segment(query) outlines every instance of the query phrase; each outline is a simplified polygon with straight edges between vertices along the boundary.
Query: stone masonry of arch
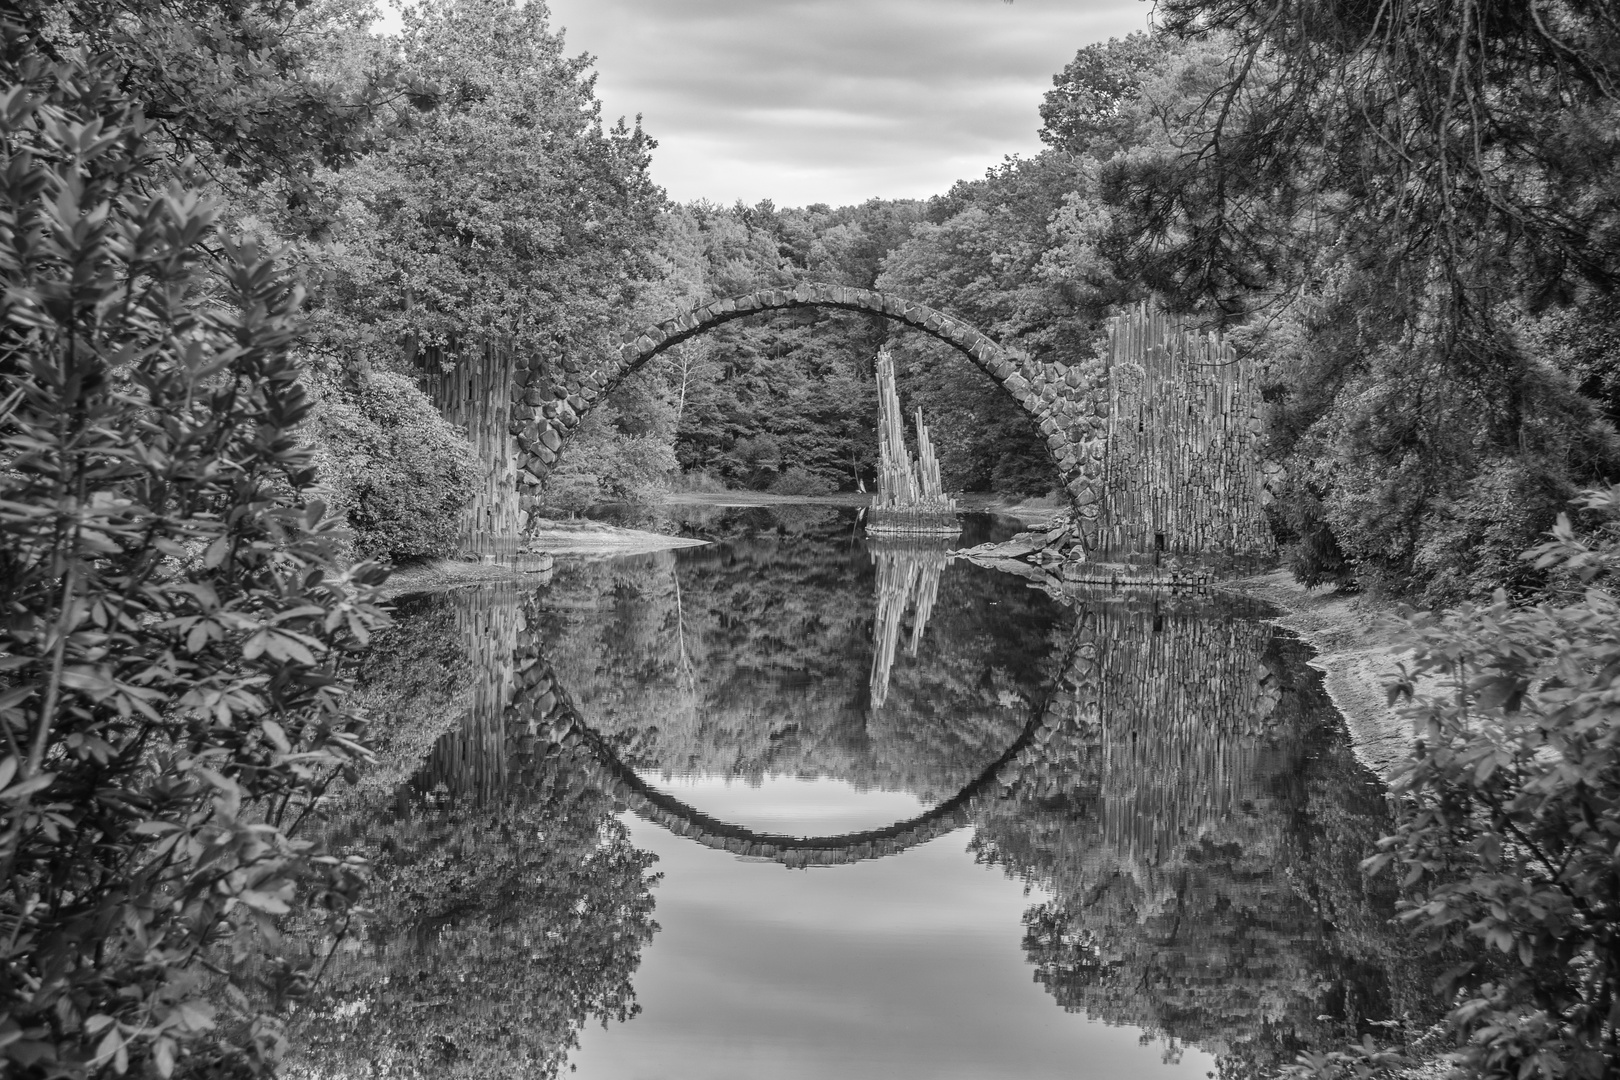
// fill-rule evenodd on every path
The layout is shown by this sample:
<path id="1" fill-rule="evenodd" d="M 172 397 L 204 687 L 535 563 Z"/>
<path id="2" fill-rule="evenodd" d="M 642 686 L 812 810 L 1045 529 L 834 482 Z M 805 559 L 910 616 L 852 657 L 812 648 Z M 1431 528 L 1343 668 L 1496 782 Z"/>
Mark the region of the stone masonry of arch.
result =
<path id="1" fill-rule="evenodd" d="M 1104 484 L 1105 435 L 1110 402 L 1105 359 L 1087 356 L 1071 364 L 1039 361 L 1001 345 L 959 319 L 916 302 L 868 290 L 834 285 L 802 284 L 789 289 L 764 290 L 740 297 L 718 300 L 646 329 L 622 344 L 598 370 L 588 372 L 576 359 L 564 358 L 556 366 L 516 359 L 510 429 L 518 447 L 519 523 L 539 504 L 538 492 L 582 417 L 656 355 L 715 326 L 759 313 L 809 307 L 824 307 L 880 316 L 932 335 L 957 349 L 993 379 L 1028 414 L 1044 438 L 1045 445 L 1089 539 L 1095 539 Z"/>

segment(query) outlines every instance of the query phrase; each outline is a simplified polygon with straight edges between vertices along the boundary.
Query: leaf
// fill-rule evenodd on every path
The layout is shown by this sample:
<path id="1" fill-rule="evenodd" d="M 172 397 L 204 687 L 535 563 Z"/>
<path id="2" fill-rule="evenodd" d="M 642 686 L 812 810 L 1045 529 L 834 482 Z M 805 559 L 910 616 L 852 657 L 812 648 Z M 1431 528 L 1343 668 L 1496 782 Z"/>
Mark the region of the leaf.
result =
<path id="1" fill-rule="evenodd" d="M 267 718 L 261 722 L 261 729 L 280 754 L 288 754 L 292 752 L 292 747 L 282 727 L 275 721 Z"/>
<path id="2" fill-rule="evenodd" d="M 155 1041 L 152 1051 L 154 1065 L 161 1077 L 167 1078 L 172 1075 L 175 1062 L 175 1043 L 173 1039 L 164 1035 Z"/>
<path id="3" fill-rule="evenodd" d="M 204 554 L 203 563 L 206 568 L 217 568 L 223 563 L 228 553 L 230 540 L 228 535 L 222 534 L 209 545 Z"/>
<path id="4" fill-rule="evenodd" d="M 95 1052 L 95 1058 L 99 1061 L 105 1061 L 112 1058 L 122 1046 L 122 1040 L 117 1029 L 113 1027 L 100 1041 Z"/>
<path id="5" fill-rule="evenodd" d="M 182 827 L 174 822 L 155 820 L 147 820 L 139 823 L 130 830 L 136 835 L 149 836 L 161 836 L 173 832 L 179 831 Z"/>
<path id="6" fill-rule="evenodd" d="M 243 904 L 255 910 L 270 914 L 287 914 L 290 910 L 289 905 L 277 895 L 255 890 L 245 890 L 235 897 Z"/>
<path id="7" fill-rule="evenodd" d="M 265 651 L 270 639 L 270 634 L 268 630 L 261 630 L 252 636 L 244 643 L 242 653 L 244 659 L 250 660 L 255 659 Z"/>
<path id="8" fill-rule="evenodd" d="M 215 1024 L 215 1007 L 206 1001 L 194 1000 L 180 1002 L 175 1011 L 180 1021 L 188 1030 L 201 1032 L 213 1028 Z"/>
<path id="9" fill-rule="evenodd" d="M 15 801 L 33 793 L 49 787 L 55 781 L 55 774 L 47 773 L 42 773 L 22 781 L 0 792 L 0 798 L 9 801 Z"/>

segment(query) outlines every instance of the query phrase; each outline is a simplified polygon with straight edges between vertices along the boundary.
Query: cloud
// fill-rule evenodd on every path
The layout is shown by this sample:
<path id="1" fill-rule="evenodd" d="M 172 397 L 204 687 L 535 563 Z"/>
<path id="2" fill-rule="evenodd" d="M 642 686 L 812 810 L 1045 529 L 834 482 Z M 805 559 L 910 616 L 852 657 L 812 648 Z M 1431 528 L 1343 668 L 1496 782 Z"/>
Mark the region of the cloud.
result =
<path id="1" fill-rule="evenodd" d="M 723 203 L 771 198 L 779 205 L 850 204 L 872 197 L 921 197 L 945 191 L 957 179 L 976 177 L 1008 154 L 1038 151 L 1038 105 L 1052 78 L 1081 46 L 1146 27 L 1148 6 L 1137 0 L 835 0 L 551 0 L 552 25 L 566 29 L 568 52 L 588 51 L 597 57 L 598 89 L 607 117 L 643 115 L 646 128 L 661 143 L 654 159 L 653 176 L 679 201 L 704 198 Z"/>

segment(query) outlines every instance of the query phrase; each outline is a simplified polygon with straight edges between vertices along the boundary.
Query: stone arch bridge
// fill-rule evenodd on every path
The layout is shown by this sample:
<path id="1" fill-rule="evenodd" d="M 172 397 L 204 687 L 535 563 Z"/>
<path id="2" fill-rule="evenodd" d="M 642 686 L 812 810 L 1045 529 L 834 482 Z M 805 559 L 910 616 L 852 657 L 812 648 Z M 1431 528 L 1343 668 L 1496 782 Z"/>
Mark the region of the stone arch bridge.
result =
<path id="1" fill-rule="evenodd" d="M 957 349 L 1015 401 L 1038 431 L 1080 522 L 1079 537 L 1089 558 L 1173 555 L 1268 555 L 1274 547 L 1260 507 L 1268 498 L 1259 450 L 1259 387 L 1251 366 L 1213 335 L 1189 331 L 1177 320 L 1143 306 L 1110 320 L 1104 349 L 1069 361 L 1037 360 L 995 341 L 958 318 L 904 298 L 841 285 L 802 284 L 714 301 L 645 329 L 620 345 L 591 371 L 576 358 L 538 358 L 490 349 L 476 362 L 427 366 L 430 392 L 451 420 L 465 425 L 482 456 L 495 465 L 467 520 L 468 538 L 521 535 L 539 504 L 545 480 L 587 414 L 647 362 L 682 342 L 725 323 L 768 312 L 820 307 L 878 316 L 930 335 Z"/>
<path id="2" fill-rule="evenodd" d="M 523 393 L 513 409 L 511 427 L 521 455 L 520 484 L 537 489 L 583 417 L 630 376 L 667 349 L 725 323 L 763 313 L 813 307 L 876 315 L 928 334 L 952 346 L 985 372 L 1026 412 L 1045 438 L 1045 446 L 1068 493 L 1094 517 L 1102 476 L 1102 437 L 1107 406 L 1102 364 L 1093 358 L 1074 365 L 1036 363 L 1020 352 L 1002 346 L 961 320 L 917 302 L 869 290 L 833 285 L 802 284 L 792 288 L 764 290 L 743 296 L 714 301 L 645 329 L 619 346 L 614 355 L 595 372 L 585 372 L 579 363 L 565 359 L 550 375 L 541 367 L 517 370 L 513 385 Z"/>

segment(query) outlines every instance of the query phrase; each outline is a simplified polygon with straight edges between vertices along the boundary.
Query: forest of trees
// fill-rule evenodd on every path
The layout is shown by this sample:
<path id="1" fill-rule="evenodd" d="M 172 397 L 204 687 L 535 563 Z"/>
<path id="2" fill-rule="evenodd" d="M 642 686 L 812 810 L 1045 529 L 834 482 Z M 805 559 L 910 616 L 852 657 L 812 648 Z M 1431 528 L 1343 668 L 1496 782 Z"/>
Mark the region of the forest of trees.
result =
<path id="1" fill-rule="evenodd" d="M 1185 1 L 1166 9 L 1163 32 L 1083 47 L 1037 106 L 1045 148 L 927 200 L 873 200 L 856 207 L 671 204 L 649 178 L 653 138 L 601 116 L 587 59 L 570 57 L 543 4 L 458 0 L 413 10 L 396 37 L 374 34 L 370 8 L 349 0 L 297 6 L 165 7 L 135 21 L 99 4 L 42 5 L 13 26 L 10 66 L 87 49 L 145 115 L 149 182 L 187 184 L 214 201 L 220 231 L 272 248 L 306 293 L 296 354 L 314 408 L 300 435 L 316 453 L 327 503 L 347 517 L 357 554 L 399 560 L 447 553 L 478 465 L 415 387 L 425 362 L 451 366 L 489 343 L 589 368 L 625 331 L 714 298 L 808 281 L 876 288 L 934 305 L 1039 358 L 1066 360 L 1092 352 L 1103 319 L 1123 304 L 1149 297 L 1221 329 L 1265 370 L 1267 455 L 1283 466 L 1273 524 L 1301 580 L 1375 587 L 1439 602 L 1537 586 L 1537 572 L 1518 558 L 1576 492 L 1620 466 L 1620 340 L 1614 333 L 1613 35 L 1571 8 L 1568 54 L 1517 23 L 1442 86 L 1453 38 L 1420 25 L 1388 45 L 1356 45 L 1349 12 L 1266 30 L 1244 6 Z M 798 493 L 853 489 L 874 472 L 872 356 L 887 341 L 898 355 L 903 397 L 930 415 L 948 488 L 1039 495 L 1056 483 L 1036 430 L 970 363 L 932 339 L 853 314 L 809 311 L 734 322 L 675 348 L 586 418 L 542 495 L 554 512 L 715 484 Z"/>
<path id="2" fill-rule="evenodd" d="M 1413 926 L 1448 948 L 1485 941 L 1496 954 L 1453 970 L 1453 1024 L 1475 1076 L 1603 1077 L 1620 1055 L 1620 887 L 1611 855 L 1620 836 L 1620 722 L 1616 718 L 1620 476 L 1620 25 L 1608 0 L 1485 5 L 1475 0 L 1160 0 L 1156 32 L 1082 47 L 1038 107 L 1044 148 L 925 201 L 874 200 L 855 208 L 673 205 L 649 177 L 655 139 L 600 112 L 589 59 L 571 55 L 540 0 L 435 0 L 407 11 L 398 35 L 379 35 L 364 0 L 14 0 L 0 14 L 0 419 L 0 1065 L 17 1077 L 268 1075 L 286 1053 L 282 1017 L 322 966 L 291 967 L 267 950 L 294 909 L 341 943 L 371 870 L 300 835 L 320 797 L 369 765 L 366 712 L 348 694 L 356 657 L 388 621 L 375 596 L 388 563 L 448 554 L 481 465 L 421 387 L 426 362 L 454 368 L 490 344 L 586 368 L 623 332 L 716 296 L 811 279 L 873 287 L 926 302 L 1042 359 L 1086 355 L 1109 311 L 1145 297 L 1218 328 L 1264 371 L 1266 451 L 1283 479 L 1271 522 L 1298 579 L 1458 609 L 1417 621 L 1418 671 L 1453 679 L 1456 695 L 1418 702 L 1427 735 L 1401 787 L 1402 815 L 1373 865 L 1401 871 Z M 1035 432 L 964 360 L 856 316 L 805 313 L 735 323 L 674 350 L 587 418 L 544 493 L 558 511 L 695 484 L 812 492 L 852 487 L 872 466 L 868 358 L 886 341 L 896 350 L 903 396 L 929 412 L 949 487 L 1038 494 L 1053 481 Z M 1375 1049 L 1309 1064 L 1315 1075 L 1360 1075 L 1388 1064 Z"/>

